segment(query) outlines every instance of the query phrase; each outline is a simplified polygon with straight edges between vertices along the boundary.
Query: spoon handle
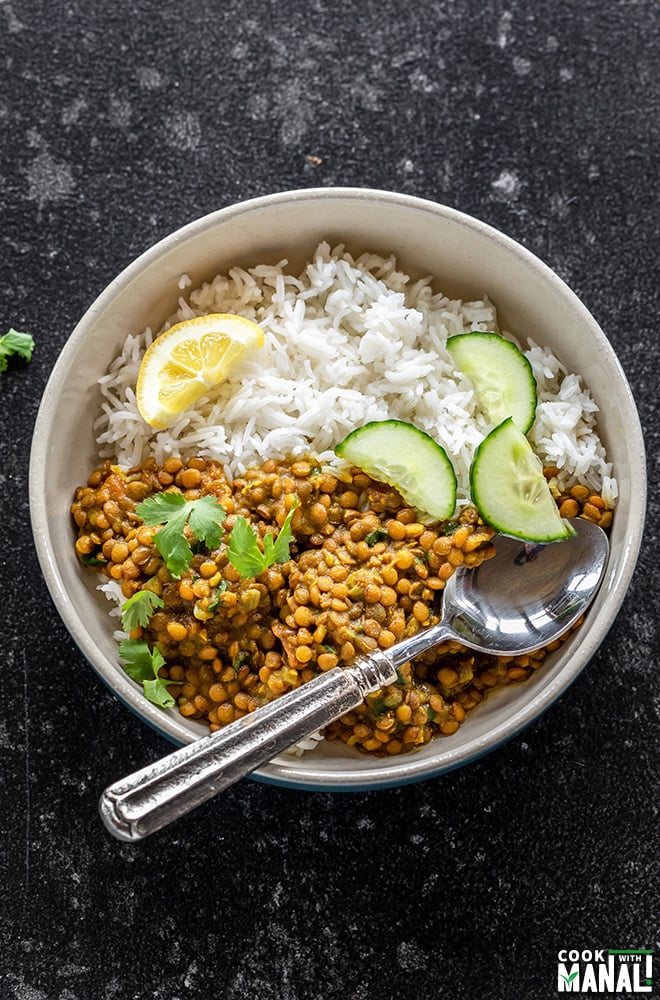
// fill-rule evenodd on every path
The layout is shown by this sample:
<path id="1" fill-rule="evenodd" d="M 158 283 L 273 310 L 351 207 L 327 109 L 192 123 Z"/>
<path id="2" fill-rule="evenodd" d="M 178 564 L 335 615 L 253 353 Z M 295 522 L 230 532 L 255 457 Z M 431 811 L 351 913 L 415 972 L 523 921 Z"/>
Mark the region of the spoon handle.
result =
<path id="1" fill-rule="evenodd" d="M 461 638 L 452 628 L 441 621 L 435 625 L 424 629 L 392 646 L 388 651 L 389 656 L 395 668 L 423 653 L 447 639 L 458 639 L 465 645 L 473 645 L 468 641 Z"/>
<path id="2" fill-rule="evenodd" d="M 292 745 L 358 706 L 366 694 L 394 681 L 396 674 L 392 659 L 387 653 L 377 651 L 358 660 L 350 667 L 333 669 L 211 735 L 184 747 L 108 787 L 101 796 L 99 807 L 102 819 L 108 830 L 121 841 L 136 841 L 154 832 L 198 806 Z"/>

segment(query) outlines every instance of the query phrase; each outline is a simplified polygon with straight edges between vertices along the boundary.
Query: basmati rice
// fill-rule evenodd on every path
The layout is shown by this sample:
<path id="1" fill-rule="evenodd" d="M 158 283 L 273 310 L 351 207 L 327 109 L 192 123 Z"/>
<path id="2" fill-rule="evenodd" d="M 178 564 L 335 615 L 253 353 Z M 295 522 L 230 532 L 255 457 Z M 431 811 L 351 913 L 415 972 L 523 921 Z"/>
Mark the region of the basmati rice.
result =
<path id="1" fill-rule="evenodd" d="M 485 297 L 480 301 L 451 300 L 433 289 L 430 276 L 416 282 L 397 269 L 395 258 L 365 254 L 355 260 L 343 247 L 321 243 L 300 275 L 289 274 L 286 263 L 234 269 L 180 298 L 178 311 L 166 325 L 209 312 L 236 312 L 262 325 L 265 346 L 234 369 L 228 379 L 178 418 L 167 431 L 154 431 L 138 415 L 134 389 L 142 356 L 153 338 L 151 330 L 130 336 L 100 383 L 103 407 L 95 426 L 100 455 L 130 468 L 152 454 L 160 464 L 170 455 L 211 457 L 223 462 L 228 476 L 237 476 L 267 459 L 311 454 L 328 464 L 337 462 L 332 448 L 352 430 L 368 421 L 395 418 L 411 422 L 426 431 L 448 451 L 457 472 L 459 505 L 469 500 L 469 468 L 475 448 L 491 428 L 479 407 L 469 380 L 455 370 L 445 345 L 448 336 L 469 331 L 499 331 L 495 306 Z M 521 345 L 532 366 L 538 389 L 537 417 L 528 437 L 544 464 L 558 467 L 558 488 L 566 489 L 578 481 L 601 493 L 609 507 L 616 501 L 617 486 L 596 428 L 597 405 L 579 376 L 569 372 L 548 349 L 531 342 Z M 178 284 L 182 292 L 191 281 L 183 274 Z"/>

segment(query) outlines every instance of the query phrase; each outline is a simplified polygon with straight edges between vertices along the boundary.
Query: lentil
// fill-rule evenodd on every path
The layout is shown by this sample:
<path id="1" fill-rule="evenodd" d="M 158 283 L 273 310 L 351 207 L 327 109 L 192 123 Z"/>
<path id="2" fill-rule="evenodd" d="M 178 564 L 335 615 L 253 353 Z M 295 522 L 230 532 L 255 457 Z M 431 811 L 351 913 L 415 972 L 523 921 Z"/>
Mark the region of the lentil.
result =
<path id="1" fill-rule="evenodd" d="M 270 461 L 229 483 L 219 463 L 196 457 L 186 463 L 172 456 L 160 468 L 153 459 L 125 474 L 107 462 L 76 490 L 71 512 L 77 535 L 75 549 L 92 571 L 120 582 L 125 597 L 146 588 L 161 596 L 165 604 L 137 634 L 164 654 L 163 679 L 179 682 L 169 688 L 183 717 L 205 721 L 215 731 L 323 672 L 348 664 L 365 651 L 390 648 L 394 643 L 439 620 L 435 598 L 459 565 L 477 566 L 494 554 L 493 530 L 482 522 L 475 508 L 464 507 L 451 534 L 442 523 L 421 524 L 393 487 L 375 483 L 358 469 L 341 479 L 318 471 L 317 460 Z M 326 727 L 325 736 L 373 754 L 397 755 L 429 742 L 433 737 L 453 735 L 489 690 L 525 680 L 541 665 L 549 649 L 526 657 L 498 658 L 467 650 L 453 640 L 440 645 L 398 670 L 397 682 L 366 698 L 361 706 Z M 179 581 L 172 579 L 153 541 L 158 530 L 141 524 L 134 511 L 138 502 L 166 487 L 191 498 L 214 494 L 226 510 L 225 535 L 217 550 L 197 553 Z M 226 548 L 236 514 L 247 518 L 261 537 L 279 530 L 297 495 L 298 501 L 292 524 L 294 538 L 289 559 L 252 579 L 243 579 L 228 559 Z M 613 513 L 588 487 L 576 486 L 556 499 L 562 516 L 582 516 L 608 527 Z"/>

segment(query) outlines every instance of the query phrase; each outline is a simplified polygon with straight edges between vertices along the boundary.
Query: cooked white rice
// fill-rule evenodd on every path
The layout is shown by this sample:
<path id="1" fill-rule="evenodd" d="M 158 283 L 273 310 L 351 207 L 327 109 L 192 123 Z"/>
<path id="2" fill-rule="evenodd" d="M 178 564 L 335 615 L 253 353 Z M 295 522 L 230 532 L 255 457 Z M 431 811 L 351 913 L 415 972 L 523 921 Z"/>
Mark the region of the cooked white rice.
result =
<path id="1" fill-rule="evenodd" d="M 445 345 L 448 336 L 469 331 L 499 331 L 496 309 L 487 299 L 471 302 L 452 300 L 433 290 L 430 276 L 415 282 L 397 269 L 395 258 L 364 254 L 356 260 L 342 247 L 321 243 L 300 276 L 287 273 L 287 261 L 246 270 L 235 268 L 179 299 L 179 309 L 166 326 L 195 315 L 217 312 L 236 312 L 262 325 L 265 346 L 234 369 L 228 379 L 185 413 L 166 431 L 154 431 L 139 417 L 134 392 L 140 361 L 153 336 L 150 330 L 128 336 L 121 353 L 101 380 L 102 412 L 95 425 L 100 454 L 124 466 L 138 465 L 150 454 L 161 464 L 169 455 L 212 457 L 222 462 L 231 477 L 270 458 L 314 454 L 327 463 L 336 462 L 332 448 L 352 430 L 368 421 L 395 418 L 415 423 L 445 447 L 456 469 L 460 504 L 469 499 L 469 468 L 474 449 L 491 428 L 479 408 L 469 381 L 455 370 Z M 602 493 L 608 505 L 613 505 L 618 490 L 596 428 L 597 405 L 578 375 L 570 373 L 549 350 L 530 342 L 522 346 L 536 376 L 539 402 L 536 420 L 528 437 L 544 464 L 559 467 L 558 485 L 562 489 L 579 481 Z M 185 290 L 191 281 L 183 274 L 178 289 Z"/>

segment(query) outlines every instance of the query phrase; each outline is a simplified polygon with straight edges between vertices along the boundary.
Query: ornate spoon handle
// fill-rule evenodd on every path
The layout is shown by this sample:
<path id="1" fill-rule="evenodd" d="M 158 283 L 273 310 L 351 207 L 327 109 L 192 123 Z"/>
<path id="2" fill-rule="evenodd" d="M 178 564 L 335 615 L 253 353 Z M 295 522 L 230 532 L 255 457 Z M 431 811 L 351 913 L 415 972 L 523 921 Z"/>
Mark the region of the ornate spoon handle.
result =
<path id="1" fill-rule="evenodd" d="M 366 694 L 396 680 L 395 666 L 390 655 L 378 651 L 361 659 L 348 668 L 335 668 L 211 735 L 184 747 L 108 787 L 101 797 L 99 807 L 104 824 L 116 838 L 127 841 L 139 840 L 161 828 L 201 804 L 295 743 L 358 706 Z"/>

